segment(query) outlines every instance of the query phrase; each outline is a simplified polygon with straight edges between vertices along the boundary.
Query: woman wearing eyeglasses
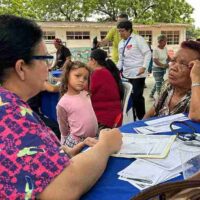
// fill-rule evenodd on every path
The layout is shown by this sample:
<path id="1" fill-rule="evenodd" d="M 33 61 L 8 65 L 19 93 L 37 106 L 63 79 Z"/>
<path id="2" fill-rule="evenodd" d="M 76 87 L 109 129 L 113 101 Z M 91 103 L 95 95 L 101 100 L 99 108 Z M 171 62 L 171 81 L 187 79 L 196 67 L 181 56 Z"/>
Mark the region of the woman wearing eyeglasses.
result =
<path id="1" fill-rule="evenodd" d="M 95 140 L 86 140 L 91 145 L 95 145 L 91 149 L 83 153 L 76 155 L 85 144 L 83 141 L 73 148 L 65 148 L 66 154 L 61 150 L 59 142 L 53 133 L 30 108 L 26 101 L 41 91 L 48 76 L 48 63 L 44 61 L 48 59 L 46 47 L 42 38 L 42 32 L 36 23 L 26 19 L 10 15 L 0 15 L 0 22 L 1 31 L 0 38 L 0 102 L 0 199 L 60 199 L 79 199 L 81 195 L 94 185 L 105 169 L 109 156 L 120 149 L 121 143 L 121 135 L 117 129 L 106 131 L 106 134 L 101 133 L 97 145 Z M 70 156 L 77 155 L 70 159 Z"/>
<path id="2" fill-rule="evenodd" d="M 200 105 L 199 107 L 200 92 L 200 43 L 193 41 L 186 41 L 181 44 L 180 48 L 177 52 L 175 56 L 170 63 L 169 68 L 168 81 L 164 84 L 159 97 L 156 101 L 153 107 L 145 114 L 144 118 L 148 118 L 154 116 L 170 115 L 184 112 L 189 113 L 189 117 L 195 120 L 200 121 Z"/>

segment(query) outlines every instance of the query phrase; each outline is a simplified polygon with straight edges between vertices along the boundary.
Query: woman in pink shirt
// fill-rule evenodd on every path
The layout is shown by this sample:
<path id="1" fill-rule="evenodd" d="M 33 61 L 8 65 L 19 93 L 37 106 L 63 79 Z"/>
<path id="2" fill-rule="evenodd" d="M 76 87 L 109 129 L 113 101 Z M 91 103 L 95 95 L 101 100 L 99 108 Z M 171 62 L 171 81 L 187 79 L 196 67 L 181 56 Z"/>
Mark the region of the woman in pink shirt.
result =
<path id="1" fill-rule="evenodd" d="M 62 96 L 58 103 L 57 108 L 57 117 L 61 134 L 61 143 L 66 145 L 72 147 L 82 141 L 87 137 L 95 137 L 97 133 L 98 126 L 96 117 L 91 103 L 90 96 L 87 91 L 84 90 L 88 83 L 89 74 L 89 70 L 85 64 L 78 61 L 74 62 L 70 62 L 67 66 L 63 75 L 61 86 L 61 94 Z"/>
<path id="2" fill-rule="evenodd" d="M 90 85 L 91 97 L 92 104 L 99 124 L 99 129 L 106 128 L 111 128 L 115 126 L 120 126 L 122 122 L 122 103 L 124 92 L 123 87 L 119 73 L 119 71 L 116 66 L 111 60 L 107 58 L 107 53 L 101 49 L 97 49 L 92 51 L 90 56 L 90 60 L 87 65 L 92 69 L 93 73 L 91 75 Z"/>

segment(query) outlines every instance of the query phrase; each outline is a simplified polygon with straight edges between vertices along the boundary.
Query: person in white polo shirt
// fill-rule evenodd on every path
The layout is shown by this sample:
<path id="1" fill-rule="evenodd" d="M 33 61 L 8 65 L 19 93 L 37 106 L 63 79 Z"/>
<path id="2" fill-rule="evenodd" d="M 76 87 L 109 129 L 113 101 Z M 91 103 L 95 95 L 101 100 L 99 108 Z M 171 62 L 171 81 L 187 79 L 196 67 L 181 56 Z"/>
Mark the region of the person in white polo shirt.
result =
<path id="1" fill-rule="evenodd" d="M 128 21 L 123 21 L 118 24 L 117 28 L 122 39 L 119 43 L 118 47 L 119 53 L 119 60 L 117 65 L 119 69 L 122 73 L 122 76 L 127 79 L 132 84 L 133 88 L 132 98 L 133 106 L 133 112 L 134 120 L 138 119 L 142 119 L 145 113 L 145 100 L 143 96 L 143 92 L 145 83 L 145 79 L 147 75 L 147 71 L 151 58 L 151 51 L 147 43 L 144 38 L 138 35 L 133 33 L 132 24 L 133 23 L 127 20 Z"/>

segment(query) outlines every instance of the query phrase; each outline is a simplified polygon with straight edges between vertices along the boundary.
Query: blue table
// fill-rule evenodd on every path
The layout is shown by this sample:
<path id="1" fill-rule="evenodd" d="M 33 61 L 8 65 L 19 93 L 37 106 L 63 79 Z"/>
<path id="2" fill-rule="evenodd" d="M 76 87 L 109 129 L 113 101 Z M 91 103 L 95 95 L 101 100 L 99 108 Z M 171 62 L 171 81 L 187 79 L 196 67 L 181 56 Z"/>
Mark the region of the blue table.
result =
<path id="1" fill-rule="evenodd" d="M 134 161 L 134 159 L 117 158 L 111 157 L 109 160 L 107 167 L 105 171 L 102 176 L 93 188 L 80 199 L 83 200 L 127 200 L 134 196 L 138 193 L 140 192 L 137 188 L 125 181 L 120 180 L 119 181 L 117 173 L 126 167 Z M 144 121 L 139 121 L 125 125 L 120 128 L 121 131 L 127 133 L 133 133 L 133 128 L 136 127 L 142 126 L 144 125 Z M 195 127 L 197 131 L 200 131 L 200 123 L 196 123 L 190 121 L 191 125 Z M 182 175 L 171 180 L 172 181 L 182 180 L 183 179 Z M 167 132 L 166 133 L 164 133 L 168 135 L 173 133 Z"/>
<path id="2" fill-rule="evenodd" d="M 57 121 L 56 109 L 56 105 L 57 105 L 59 98 L 59 94 L 60 96 L 59 92 L 43 92 L 41 97 L 42 99 L 41 106 L 41 110 L 43 114 L 47 116 L 51 119 L 55 121 Z"/>

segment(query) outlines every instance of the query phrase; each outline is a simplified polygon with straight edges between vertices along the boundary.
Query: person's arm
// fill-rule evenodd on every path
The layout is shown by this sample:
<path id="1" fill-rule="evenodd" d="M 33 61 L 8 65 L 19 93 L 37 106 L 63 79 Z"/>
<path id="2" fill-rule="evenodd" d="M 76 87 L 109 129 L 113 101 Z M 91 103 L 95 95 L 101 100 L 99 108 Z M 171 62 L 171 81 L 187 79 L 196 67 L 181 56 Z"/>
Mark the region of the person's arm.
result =
<path id="1" fill-rule="evenodd" d="M 71 62 L 71 55 L 69 56 L 67 56 L 65 62 L 62 67 L 63 71 L 64 70 L 69 62 Z"/>
<path id="2" fill-rule="evenodd" d="M 102 174 L 106 167 L 107 162 L 110 155 L 116 152 L 120 149 L 122 142 L 122 137 L 118 129 L 113 129 L 100 134 L 99 141 L 96 145 L 89 150 L 78 155 L 72 158 L 70 164 L 65 168 L 63 172 L 54 179 L 45 189 L 39 196 L 39 199 L 44 200 L 58 199 L 61 200 L 69 200 L 73 199 L 74 200 L 78 199 L 93 186 Z"/>
<path id="3" fill-rule="evenodd" d="M 52 66 L 48 68 L 50 69 L 48 70 L 53 70 L 57 65 L 58 62 L 57 57 L 56 59 Z"/>
<path id="4" fill-rule="evenodd" d="M 147 119 L 151 117 L 155 116 L 155 108 L 153 105 L 148 112 L 146 112 L 143 118 L 143 119 Z"/>
<path id="5" fill-rule="evenodd" d="M 59 92 L 60 86 L 58 85 L 53 85 L 49 83 L 46 81 L 44 84 L 43 90 L 45 91 L 52 92 Z"/>
<path id="6" fill-rule="evenodd" d="M 191 62 L 190 65 L 192 69 L 191 70 L 190 76 L 192 81 L 191 94 L 191 99 L 189 113 L 189 118 L 192 120 L 200 122 L 200 89 L 200 61 L 198 60 Z"/>
<path id="7" fill-rule="evenodd" d="M 90 147 L 93 147 L 96 143 L 97 145 L 98 140 L 94 138 L 88 137 L 84 140 L 85 141 L 80 142 L 77 144 L 72 148 L 71 148 L 66 145 L 62 145 L 61 148 L 62 150 L 70 156 L 73 157 L 79 153 L 80 153 L 80 152 L 86 145 Z"/>
<path id="8" fill-rule="evenodd" d="M 103 40 L 99 41 L 98 42 L 98 46 L 105 46 L 109 44 L 109 39 L 105 38 Z"/>
<path id="9" fill-rule="evenodd" d="M 109 44 L 109 42 L 112 42 L 114 38 L 115 30 L 116 32 L 116 27 L 113 27 L 113 28 L 109 30 L 109 31 L 104 39 L 98 42 L 98 45 L 101 46 L 105 46 Z"/>
<path id="10" fill-rule="evenodd" d="M 164 49 L 167 56 L 166 63 L 164 64 L 159 61 L 159 52 L 156 48 L 155 51 L 153 53 L 153 60 L 155 64 L 162 68 L 168 68 L 169 66 L 168 62 L 172 60 L 171 59 L 168 54 L 167 48 L 165 47 Z"/>
<path id="11" fill-rule="evenodd" d="M 160 62 L 159 61 L 157 58 L 154 58 L 153 60 L 155 64 L 162 68 L 167 68 L 168 66 L 167 62 L 166 64 L 163 64 Z"/>
<path id="12" fill-rule="evenodd" d="M 62 69 L 65 69 L 68 63 L 71 62 L 71 53 L 69 49 L 68 48 L 64 48 L 62 53 L 63 53 L 64 58 L 65 56 L 65 61 L 62 67 Z"/>
<path id="13" fill-rule="evenodd" d="M 147 43 L 143 37 L 140 37 L 136 39 L 136 40 L 138 47 L 144 56 L 144 58 L 143 67 L 142 65 L 139 69 L 138 76 L 144 73 L 145 73 L 145 72 L 148 68 L 149 64 L 151 60 L 152 54 L 148 44 Z"/>
<path id="14" fill-rule="evenodd" d="M 68 116 L 66 111 L 63 107 L 58 104 L 56 108 L 57 114 L 57 119 L 59 126 L 59 127 L 61 134 L 61 143 L 62 145 L 65 141 L 65 137 L 66 138 L 68 134 L 69 136 L 69 129 L 68 120 Z"/>

